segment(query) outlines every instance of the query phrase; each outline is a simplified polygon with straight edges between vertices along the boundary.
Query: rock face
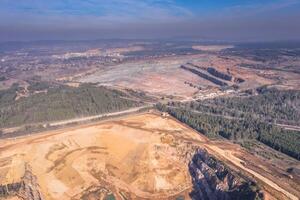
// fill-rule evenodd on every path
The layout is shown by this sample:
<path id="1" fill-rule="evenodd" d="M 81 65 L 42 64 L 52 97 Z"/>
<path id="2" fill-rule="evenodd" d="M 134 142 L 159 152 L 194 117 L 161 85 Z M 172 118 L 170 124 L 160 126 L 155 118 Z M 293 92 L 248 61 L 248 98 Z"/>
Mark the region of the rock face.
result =
<path id="1" fill-rule="evenodd" d="M 40 192 L 38 183 L 37 182 L 36 178 L 32 173 L 29 166 L 27 164 L 24 175 L 22 178 L 20 182 L 7 184 L 8 185 L 0 185 L 0 199 L 4 199 L 8 197 L 16 196 L 20 198 L 20 199 L 29 200 L 43 200 L 42 196 Z"/>
<path id="2" fill-rule="evenodd" d="M 181 68 L 191 72 L 197 75 L 202 78 L 210 81 L 217 85 L 222 86 L 228 86 L 228 84 L 213 77 L 193 68 L 185 66 L 186 65 L 182 65 Z"/>
<path id="3" fill-rule="evenodd" d="M 264 198 L 260 194 L 259 196 L 259 191 L 255 183 L 249 180 L 246 180 L 228 168 L 222 163 L 210 155 L 209 155 L 207 151 L 203 149 L 197 149 L 189 164 L 189 169 L 192 179 L 194 187 L 191 193 L 191 198 L 195 200 L 224 200 L 239 199 L 248 200 Z"/>
<path id="4" fill-rule="evenodd" d="M 14 195 L 18 192 L 19 192 L 22 186 L 22 182 L 17 182 L 19 183 L 13 183 L 5 185 L 0 185 L 0 199 L 7 196 Z"/>
<path id="5" fill-rule="evenodd" d="M 212 67 L 208 67 L 207 70 L 207 72 L 211 74 L 212 75 L 217 77 L 228 81 L 232 81 L 233 77 L 232 76 L 221 72 Z"/>

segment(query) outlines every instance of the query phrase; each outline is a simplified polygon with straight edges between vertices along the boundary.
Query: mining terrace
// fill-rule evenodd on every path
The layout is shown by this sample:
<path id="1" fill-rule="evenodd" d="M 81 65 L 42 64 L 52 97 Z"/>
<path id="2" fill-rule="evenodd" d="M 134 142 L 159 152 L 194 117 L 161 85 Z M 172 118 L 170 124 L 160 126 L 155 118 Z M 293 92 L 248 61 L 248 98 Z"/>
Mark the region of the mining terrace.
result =
<path id="1" fill-rule="evenodd" d="M 18 189 L 25 195 L 27 190 L 34 191 L 34 199 L 92 199 L 96 196 L 101 199 L 107 199 L 112 196 L 116 199 L 190 199 L 190 193 L 195 189 L 189 169 L 189 163 L 196 148 L 203 148 L 232 169 L 237 173 L 247 175 L 257 183 L 263 192 L 265 199 L 296 199 L 300 196 L 298 183 L 282 175 L 279 171 L 256 157 L 243 150 L 240 146 L 227 142 L 212 141 L 190 128 L 170 117 L 156 112 L 148 112 L 140 114 L 133 114 L 110 120 L 56 130 L 34 135 L 0 141 L 0 193 L 7 198 L 23 198 Z"/>

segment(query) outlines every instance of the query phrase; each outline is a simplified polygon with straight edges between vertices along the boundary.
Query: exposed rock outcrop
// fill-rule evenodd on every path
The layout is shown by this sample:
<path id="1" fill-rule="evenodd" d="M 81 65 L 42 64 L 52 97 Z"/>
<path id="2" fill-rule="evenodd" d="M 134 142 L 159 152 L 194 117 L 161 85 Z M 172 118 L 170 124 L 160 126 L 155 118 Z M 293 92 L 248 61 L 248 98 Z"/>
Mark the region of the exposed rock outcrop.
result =
<path id="1" fill-rule="evenodd" d="M 207 69 L 207 73 L 208 72 L 212 75 L 217 77 L 228 81 L 232 81 L 233 77 L 232 76 L 225 73 L 223 73 L 219 71 L 212 67 L 208 67 Z"/>
<path id="2" fill-rule="evenodd" d="M 241 78 L 237 77 L 235 77 L 230 73 L 229 69 L 227 69 L 227 73 L 223 72 L 220 71 L 213 67 L 205 67 L 196 65 L 188 62 L 187 65 L 188 65 L 195 68 L 199 70 L 207 71 L 209 74 L 217 78 L 236 83 L 241 83 L 245 82 L 245 80 Z M 212 76 L 209 80 L 213 82 L 215 81 L 216 80 L 219 82 L 221 80 L 216 79 L 214 80 L 214 79 Z M 201 76 L 202 78 L 206 78 L 208 76 L 206 75 L 207 74 L 201 73 Z M 194 72 L 190 70 L 192 68 L 185 69 L 188 70 L 194 73 L 196 72 Z M 202 77 L 202 75 L 205 75 L 205 77 Z M 200 77 L 200 74 L 197 73 L 195 74 L 198 74 Z M 183 68 L 187 66 L 182 67 Z"/>
<path id="3" fill-rule="evenodd" d="M 22 186 L 22 182 L 17 182 L 19 183 L 12 183 L 5 185 L 0 185 L 0 199 L 11 195 L 16 195 L 20 190 Z"/>
<path id="4" fill-rule="evenodd" d="M 16 196 L 20 198 L 20 199 L 29 200 L 43 200 L 41 192 L 40 194 L 39 186 L 37 182 L 36 178 L 32 173 L 30 168 L 27 164 L 26 166 L 24 175 L 20 181 L 15 183 L 11 183 L 4 185 L 0 185 L 0 199 L 4 199 L 8 197 Z"/>
<path id="5" fill-rule="evenodd" d="M 182 65 L 181 68 L 191 72 L 195 74 L 204 79 L 208 80 L 217 85 L 222 86 L 228 86 L 228 84 L 222 81 L 220 81 L 220 80 L 209 75 L 199 71 L 200 70 L 195 69 L 191 67 L 189 67 Z"/>
<path id="6" fill-rule="evenodd" d="M 204 149 L 197 149 L 189 164 L 189 170 L 192 177 L 194 187 L 191 193 L 191 198 L 195 200 L 223 200 L 240 199 L 247 200 L 258 199 L 263 198 L 255 182 L 247 180 L 225 166 L 224 164 L 213 157 Z"/>

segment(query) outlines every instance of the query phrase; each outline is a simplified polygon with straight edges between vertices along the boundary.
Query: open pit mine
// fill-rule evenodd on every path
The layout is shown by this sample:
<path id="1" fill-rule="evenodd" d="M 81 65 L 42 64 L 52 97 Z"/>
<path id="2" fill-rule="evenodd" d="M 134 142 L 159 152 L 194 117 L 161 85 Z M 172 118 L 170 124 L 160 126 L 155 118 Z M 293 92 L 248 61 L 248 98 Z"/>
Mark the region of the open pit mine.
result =
<path id="1" fill-rule="evenodd" d="M 254 182 L 244 178 L 232 171 L 218 160 L 210 155 L 207 151 L 201 148 L 201 143 L 206 142 L 207 139 L 171 118 L 152 113 L 145 113 L 109 121 L 52 131 L 42 134 L 24 137 L 0 142 L 0 199 L 30 199 L 34 200 L 75 199 L 197 199 L 229 199 L 233 194 L 241 197 L 250 198 L 262 196 L 263 194 Z"/>

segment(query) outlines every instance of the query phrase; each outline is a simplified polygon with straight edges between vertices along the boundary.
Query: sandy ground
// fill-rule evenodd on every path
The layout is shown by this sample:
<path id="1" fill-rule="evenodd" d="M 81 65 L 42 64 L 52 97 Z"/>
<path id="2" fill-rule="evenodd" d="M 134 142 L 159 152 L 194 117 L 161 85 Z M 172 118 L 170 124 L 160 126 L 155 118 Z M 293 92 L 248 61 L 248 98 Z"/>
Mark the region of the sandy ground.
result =
<path id="1" fill-rule="evenodd" d="M 5 159 L 10 159 L 29 164 L 32 168 L 33 173 L 37 176 L 42 192 L 47 199 L 67 199 L 79 197 L 90 187 L 96 185 L 104 188 L 112 192 L 117 196 L 120 192 L 128 193 L 130 198 L 146 198 L 150 199 L 165 198 L 184 194 L 191 189 L 191 182 L 188 170 L 183 160 L 177 157 L 177 153 L 176 144 L 173 144 L 173 137 L 177 135 L 181 137 L 192 139 L 197 139 L 199 135 L 194 135 L 185 127 L 170 119 L 164 119 L 159 116 L 150 114 L 132 116 L 125 119 L 85 126 L 74 129 L 68 129 L 61 131 L 52 131 L 45 134 L 21 138 L 16 140 L 2 141 L 0 143 L 1 152 L 0 157 L 1 169 L 5 168 Z M 5 177 L 1 181 L 13 181 L 10 174 L 7 173 Z M 169 134 L 170 136 L 169 140 L 164 140 Z M 176 133 L 174 136 L 171 135 L 172 131 Z M 12 170 L 19 170 L 17 167 Z"/>
<path id="2" fill-rule="evenodd" d="M 180 66 L 188 63 L 192 63 L 202 67 L 207 67 L 212 66 L 218 70 L 226 73 L 229 71 L 234 77 L 243 79 L 246 81 L 239 85 L 241 89 L 254 88 L 262 85 L 276 83 L 271 78 L 271 76 L 262 75 L 259 73 L 264 73 L 257 70 L 242 68 L 238 66 L 240 63 L 247 62 L 243 59 L 233 58 L 227 59 L 211 54 L 203 54 L 199 55 L 194 55 L 160 58 L 153 60 L 134 61 L 113 66 L 105 67 L 101 68 L 90 74 L 78 76 L 71 81 L 78 82 L 87 82 L 98 83 L 102 85 L 114 86 L 133 89 L 160 96 L 166 96 L 170 95 L 181 98 L 188 98 L 203 93 L 196 87 L 205 88 L 219 88 L 219 86 L 190 72 L 180 68 Z M 221 47 L 212 47 L 212 49 L 219 48 Z"/>
<path id="3" fill-rule="evenodd" d="M 135 90 L 141 90 L 152 94 L 182 96 L 191 96 L 198 90 L 184 83 L 189 82 L 196 85 L 213 86 L 213 84 L 208 81 L 201 79 L 197 76 L 184 70 L 180 69 L 180 66 L 191 60 L 196 58 L 201 60 L 207 58 L 200 58 L 192 56 L 183 56 L 185 57 L 171 58 L 163 58 L 155 60 L 141 61 L 127 63 L 123 63 L 119 65 L 107 67 L 103 68 L 92 74 L 76 78 L 75 81 L 82 82 L 88 82 L 99 83 L 105 85 L 116 86 L 134 89 Z"/>
<path id="4" fill-rule="evenodd" d="M 298 199 L 300 194 L 299 182 L 283 175 L 283 172 L 264 161 L 248 153 L 238 145 L 225 141 L 212 141 L 170 117 L 165 118 L 157 114 L 149 113 L 143 113 L 104 122 L 100 122 L 52 131 L 37 135 L 8 140 L 0 141 L 0 166 L 5 178 L 0 180 L 11 180 L 9 173 L 4 173 L 4 169 L 12 165 L 6 160 L 13 160 L 21 163 L 26 162 L 30 164 L 34 173 L 37 177 L 43 193 L 47 199 L 79 199 L 87 192 L 91 186 L 96 186 L 101 189 L 105 189 L 115 194 L 117 199 L 121 199 L 121 194 L 133 199 L 165 199 L 169 198 L 174 199 L 180 195 L 187 197 L 192 188 L 191 179 L 184 158 L 187 152 L 191 151 L 190 146 L 194 145 L 205 148 L 232 168 L 255 179 L 265 192 L 267 199 Z M 17 167 L 13 170 L 22 170 Z"/>
<path id="5" fill-rule="evenodd" d="M 234 46 L 230 45 L 195 45 L 197 46 L 192 46 L 193 49 L 205 51 L 217 52 L 222 50 L 230 48 L 234 48 Z"/>

